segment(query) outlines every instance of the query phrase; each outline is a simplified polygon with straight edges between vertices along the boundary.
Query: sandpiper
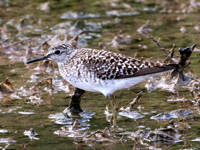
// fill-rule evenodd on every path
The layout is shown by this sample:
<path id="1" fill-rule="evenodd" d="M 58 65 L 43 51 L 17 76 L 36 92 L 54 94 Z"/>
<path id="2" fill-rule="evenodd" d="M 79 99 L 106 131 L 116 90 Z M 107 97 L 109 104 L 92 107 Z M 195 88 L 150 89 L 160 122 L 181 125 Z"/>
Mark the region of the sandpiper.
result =
<path id="1" fill-rule="evenodd" d="M 109 97 L 116 91 L 121 89 L 128 88 L 137 84 L 152 76 L 174 69 L 178 68 L 178 65 L 174 64 L 169 64 L 167 65 L 159 63 L 155 63 L 151 61 L 147 61 L 136 59 L 131 57 L 116 53 L 104 50 L 98 50 L 89 48 L 85 48 L 77 49 L 69 44 L 62 44 L 52 47 L 50 47 L 47 54 L 44 56 L 27 62 L 27 64 L 30 63 L 43 60 L 52 60 L 58 63 L 60 73 L 65 80 L 77 88 L 77 90 L 85 91 L 98 92 L 102 93 L 104 96 Z M 113 104 L 113 118 L 117 115 L 115 103 L 111 102 L 111 107 Z M 113 124 L 115 127 L 115 119 L 114 119 Z"/>

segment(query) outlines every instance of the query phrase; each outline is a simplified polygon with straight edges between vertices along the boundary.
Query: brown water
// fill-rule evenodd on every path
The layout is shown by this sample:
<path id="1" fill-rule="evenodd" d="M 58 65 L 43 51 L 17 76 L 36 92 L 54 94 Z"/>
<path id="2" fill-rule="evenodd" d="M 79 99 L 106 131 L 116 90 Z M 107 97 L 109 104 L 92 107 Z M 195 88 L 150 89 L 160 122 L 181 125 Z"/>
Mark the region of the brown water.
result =
<path id="1" fill-rule="evenodd" d="M 157 89 L 149 93 L 145 87 L 146 82 L 140 84 L 130 89 L 116 92 L 115 95 L 120 108 L 125 107 L 135 98 L 140 91 L 145 92 L 141 99 L 134 107 L 134 113 L 129 116 L 122 111 L 117 122 L 120 129 L 112 131 L 115 136 L 111 135 L 108 139 L 89 139 L 84 135 L 85 131 L 89 134 L 98 130 L 102 130 L 110 126 L 104 113 L 107 104 L 107 100 L 102 94 L 96 93 L 87 93 L 83 99 L 81 105 L 85 112 L 82 117 L 78 118 L 81 125 L 78 130 L 70 130 L 71 125 L 75 120 L 62 115 L 63 110 L 67 107 L 70 99 L 71 89 L 67 90 L 70 85 L 60 85 L 63 81 L 58 72 L 57 66 L 54 62 L 52 67 L 46 68 L 41 66 L 36 70 L 37 63 L 25 66 L 24 61 L 29 58 L 35 58 L 43 55 L 48 49 L 44 47 L 40 49 L 37 47 L 46 41 L 50 45 L 63 42 L 63 40 L 66 36 L 68 40 L 72 37 L 78 35 L 82 30 L 87 31 L 80 36 L 79 46 L 100 49 L 97 44 L 100 42 L 104 43 L 108 48 L 111 51 L 133 56 L 137 53 L 137 58 L 142 57 L 146 59 L 152 57 L 155 62 L 159 59 L 163 60 L 167 57 L 152 40 L 136 31 L 148 20 L 150 21 L 151 33 L 156 39 L 161 38 L 160 42 L 167 49 L 171 48 L 172 44 L 176 44 L 176 48 L 175 55 L 178 55 L 178 48 L 190 46 L 199 42 L 199 23 L 200 1 L 174 0 L 167 0 L 153 1 L 142 0 L 122 1 L 118 0 L 100 1 L 95 0 L 93 1 L 86 0 L 82 1 L 52 1 L 48 4 L 40 6 L 46 1 L 2 0 L 0 4 L 1 50 L 0 53 L 0 81 L 3 82 L 7 77 L 14 88 L 14 94 L 0 94 L 0 149 L 67 149 L 132 149 L 136 144 L 136 148 L 151 149 L 181 149 L 184 145 L 185 148 L 198 149 L 200 146 L 200 135 L 199 128 L 200 124 L 199 113 L 199 107 L 194 107 L 194 104 L 188 100 L 194 101 L 188 88 L 184 88 L 183 85 L 177 85 L 175 94 L 167 90 L 169 87 L 162 83 L 163 89 Z M 148 141 L 150 138 L 143 139 L 144 143 L 141 147 L 131 137 L 131 133 L 141 129 L 148 133 L 163 126 L 172 119 L 178 124 L 175 128 L 176 132 L 179 137 L 171 142 L 156 141 Z M 190 59 L 191 63 L 190 68 L 192 68 L 198 80 L 200 75 L 199 69 L 200 55 L 198 44 Z M 54 93 L 43 90 L 47 87 L 45 80 L 42 84 L 40 88 L 34 91 L 31 87 L 46 78 L 53 78 Z M 118 35 L 121 29 L 123 42 L 111 41 Z M 29 135 L 30 127 L 38 134 L 34 136 Z M 34 52 L 31 56 L 26 56 L 27 49 Z M 155 117 L 160 113 L 167 113 L 160 118 Z M 171 98 L 183 100 L 177 101 L 170 101 Z M 185 113 L 178 113 L 180 108 Z M 23 43 L 13 44 L 20 41 L 24 41 Z M 200 89 L 196 89 L 197 94 Z M 119 140 L 123 135 L 123 140 Z M 188 83 L 183 84 L 187 87 Z M 31 39 L 31 42 L 25 39 Z M 25 89 L 25 85 L 29 87 Z M 200 99 L 197 95 L 196 99 Z"/>

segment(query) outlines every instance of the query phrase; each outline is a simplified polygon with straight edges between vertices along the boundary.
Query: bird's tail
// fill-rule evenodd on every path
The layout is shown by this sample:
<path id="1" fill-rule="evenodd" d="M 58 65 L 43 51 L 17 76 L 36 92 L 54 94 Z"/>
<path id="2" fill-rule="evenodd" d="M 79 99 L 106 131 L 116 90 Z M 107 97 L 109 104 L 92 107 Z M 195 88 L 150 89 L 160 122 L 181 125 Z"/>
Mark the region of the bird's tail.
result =
<path id="1" fill-rule="evenodd" d="M 179 65 L 177 64 L 167 64 L 169 65 L 161 66 L 155 66 L 150 68 L 146 68 L 141 70 L 137 72 L 132 76 L 136 77 L 134 76 L 140 76 L 150 74 L 148 75 L 153 74 L 159 74 L 160 73 L 169 71 L 175 69 L 173 70 L 178 70 L 179 69 Z"/>

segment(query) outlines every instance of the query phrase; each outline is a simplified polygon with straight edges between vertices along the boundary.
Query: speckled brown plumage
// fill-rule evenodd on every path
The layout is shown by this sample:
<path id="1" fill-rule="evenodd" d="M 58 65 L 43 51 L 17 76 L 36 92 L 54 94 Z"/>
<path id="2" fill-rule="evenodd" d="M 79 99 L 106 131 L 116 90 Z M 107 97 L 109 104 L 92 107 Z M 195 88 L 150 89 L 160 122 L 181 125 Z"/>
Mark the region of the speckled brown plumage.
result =
<path id="1" fill-rule="evenodd" d="M 94 73 L 95 76 L 103 80 L 114 79 L 118 79 L 125 78 L 154 73 L 172 68 L 161 63 L 155 63 L 151 61 L 144 61 L 140 60 L 120 54 L 103 50 L 99 50 L 84 48 L 81 49 L 78 49 L 78 51 L 74 59 L 79 60 L 79 63 L 86 67 L 88 71 Z M 72 63 L 74 62 L 73 60 Z"/>

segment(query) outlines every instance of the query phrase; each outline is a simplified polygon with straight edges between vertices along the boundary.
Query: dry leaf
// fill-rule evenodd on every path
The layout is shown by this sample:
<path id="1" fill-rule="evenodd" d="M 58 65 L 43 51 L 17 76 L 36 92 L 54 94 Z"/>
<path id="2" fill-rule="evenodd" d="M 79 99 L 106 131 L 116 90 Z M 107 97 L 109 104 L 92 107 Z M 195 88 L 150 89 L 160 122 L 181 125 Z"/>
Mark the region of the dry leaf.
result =
<path id="1" fill-rule="evenodd" d="M 12 85 L 8 79 L 7 79 L 1 83 L 0 86 L 0 91 L 4 93 L 2 94 L 9 94 L 14 93 L 14 89 Z"/>
<path id="2" fill-rule="evenodd" d="M 48 13 L 50 11 L 49 2 L 50 4 L 49 0 L 48 2 L 43 3 L 39 6 L 36 8 L 38 9 Z"/>

